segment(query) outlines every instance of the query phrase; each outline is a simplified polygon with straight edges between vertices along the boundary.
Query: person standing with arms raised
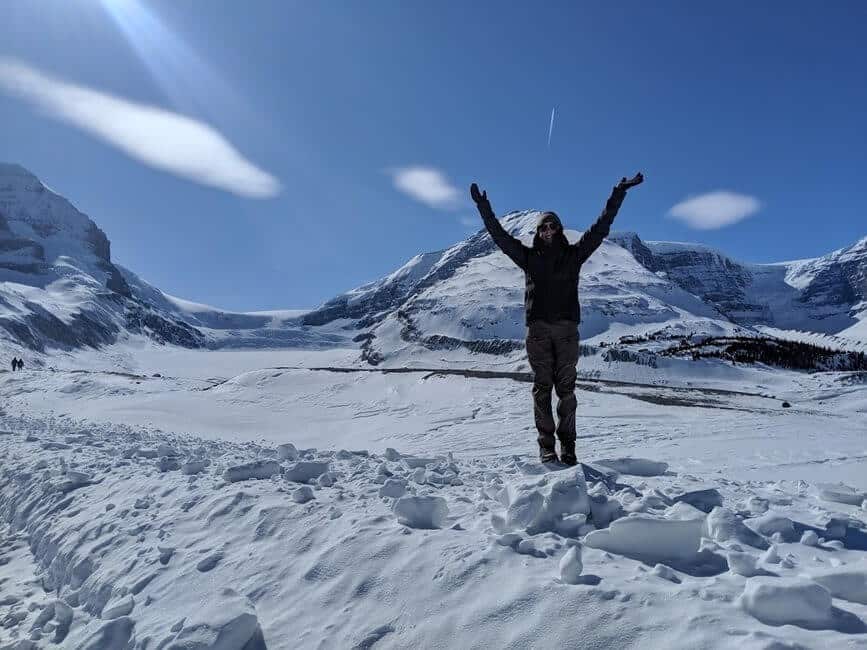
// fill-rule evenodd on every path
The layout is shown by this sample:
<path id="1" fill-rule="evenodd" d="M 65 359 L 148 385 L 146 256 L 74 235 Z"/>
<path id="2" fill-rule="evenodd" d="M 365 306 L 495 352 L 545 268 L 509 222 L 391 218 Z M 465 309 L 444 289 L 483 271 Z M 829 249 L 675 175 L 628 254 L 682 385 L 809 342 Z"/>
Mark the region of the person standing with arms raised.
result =
<path id="1" fill-rule="evenodd" d="M 575 465 L 577 461 L 575 447 L 576 431 L 575 414 L 576 410 L 575 383 L 577 378 L 579 306 L 578 285 L 580 268 L 602 243 L 629 189 L 643 182 L 643 174 L 639 172 L 631 179 L 623 178 L 614 188 L 600 216 L 575 244 L 568 244 L 561 221 L 554 212 L 544 212 L 539 215 L 532 247 L 527 247 L 518 239 L 508 234 L 496 217 L 485 192 L 480 192 L 476 182 L 471 185 L 470 192 L 488 231 L 496 244 L 525 274 L 525 310 L 527 330 L 526 343 L 528 359 L 534 374 L 533 394 L 535 424 L 537 429 L 541 462 L 556 462 L 555 433 L 560 442 L 560 460 L 566 465 Z M 558 421 L 555 426 L 552 409 L 552 389 L 556 392 Z"/>

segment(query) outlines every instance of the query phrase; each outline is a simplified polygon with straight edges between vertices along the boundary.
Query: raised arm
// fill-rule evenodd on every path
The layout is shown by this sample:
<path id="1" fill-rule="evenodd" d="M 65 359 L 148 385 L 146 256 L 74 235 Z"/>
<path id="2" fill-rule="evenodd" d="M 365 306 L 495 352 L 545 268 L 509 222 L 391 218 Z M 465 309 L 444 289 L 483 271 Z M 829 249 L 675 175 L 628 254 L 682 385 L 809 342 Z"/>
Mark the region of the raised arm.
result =
<path id="1" fill-rule="evenodd" d="M 643 173 L 639 172 L 636 176 L 631 179 L 622 178 L 620 182 L 614 187 L 605 207 L 596 222 L 586 231 L 575 245 L 580 263 L 585 262 L 601 244 L 604 238 L 609 234 L 612 223 L 619 210 L 628 189 L 644 181 Z"/>
<path id="2" fill-rule="evenodd" d="M 470 189 L 471 195 L 483 220 L 485 226 L 497 246 L 517 265 L 525 271 L 527 267 L 527 256 L 528 250 L 519 239 L 512 236 L 504 229 L 495 215 L 485 192 L 480 193 L 477 185 L 473 183 Z"/>

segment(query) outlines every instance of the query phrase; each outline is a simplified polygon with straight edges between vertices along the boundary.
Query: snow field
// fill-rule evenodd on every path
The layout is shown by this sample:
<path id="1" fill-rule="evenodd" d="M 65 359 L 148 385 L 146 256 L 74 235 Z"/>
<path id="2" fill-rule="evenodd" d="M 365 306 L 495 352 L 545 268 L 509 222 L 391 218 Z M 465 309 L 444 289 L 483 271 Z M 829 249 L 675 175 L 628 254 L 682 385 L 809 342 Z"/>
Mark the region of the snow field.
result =
<path id="1" fill-rule="evenodd" d="M 4 422 L 9 432 L 0 437 L 5 462 L 0 477 L 0 512 L 5 526 L 0 575 L 0 648 L 27 640 L 34 647 L 143 647 L 262 648 L 314 647 L 327 638 L 337 646 L 385 647 L 452 639 L 508 647 L 527 640 L 524 624 L 506 623 L 518 615 L 535 632 L 562 643 L 617 637 L 630 647 L 632 637 L 612 622 L 593 631 L 574 624 L 577 613 L 554 625 L 541 614 L 559 603 L 629 619 L 632 601 L 654 609 L 655 625 L 642 627 L 641 641 L 683 648 L 695 643 L 728 647 L 771 647 L 775 639 L 824 646 L 848 639 L 864 641 L 867 608 L 867 533 L 856 506 L 826 517 L 823 524 L 802 523 L 807 512 L 823 512 L 818 488 L 777 482 L 682 487 L 691 482 L 656 461 L 657 476 L 640 476 L 638 483 L 599 464 L 552 470 L 520 456 L 467 461 L 450 454 L 422 458 L 390 449 L 382 455 L 365 451 L 299 449 L 289 443 L 265 445 L 155 434 L 124 427 L 72 427 L 60 420 Z M 690 622 L 719 616 L 739 633 L 729 639 L 680 621 L 684 606 Z M 621 469 L 651 467 L 649 459 L 622 458 Z M 456 621 L 456 628 L 441 625 L 440 616 Z M 673 598 L 679 607 L 653 606 Z"/>

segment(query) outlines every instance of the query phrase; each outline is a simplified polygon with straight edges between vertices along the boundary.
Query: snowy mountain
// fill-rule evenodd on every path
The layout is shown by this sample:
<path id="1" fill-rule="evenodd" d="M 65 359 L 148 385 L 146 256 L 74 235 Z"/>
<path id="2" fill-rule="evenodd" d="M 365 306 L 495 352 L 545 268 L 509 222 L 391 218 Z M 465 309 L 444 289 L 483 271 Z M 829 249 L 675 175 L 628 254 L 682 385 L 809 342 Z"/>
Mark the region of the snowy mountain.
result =
<path id="1" fill-rule="evenodd" d="M 80 212 L 66 199 L 49 189 L 34 174 L 15 164 L 0 164 L 0 336 L 10 347 L 36 351 L 104 346 L 130 336 L 143 336 L 158 342 L 192 348 L 202 347 L 322 345 L 341 339 L 326 334 L 308 333 L 288 325 L 298 313 L 286 312 L 243 314 L 228 312 L 170 297 L 112 260 L 108 236 L 86 215 Z"/>
<path id="2" fill-rule="evenodd" d="M 742 263 L 703 245 L 643 241 L 634 233 L 614 233 L 584 267 L 580 284 L 582 340 L 598 343 L 663 331 L 671 335 L 728 335 L 748 333 L 803 338 L 788 331 L 795 330 L 845 337 L 822 340 L 844 346 L 867 341 L 859 327 L 867 311 L 867 238 L 848 248 L 814 260 L 766 265 Z M 427 351 L 466 351 L 508 354 L 523 349 L 523 273 L 499 252 L 484 229 L 449 249 L 417 256 L 388 277 L 338 296 L 301 318 L 303 323 L 317 326 L 338 321 L 348 322 L 363 331 L 357 338 L 363 343 L 365 359 L 372 361 L 402 360 Z M 501 221 L 509 232 L 530 244 L 538 212 L 527 211 L 507 214 Z M 574 242 L 581 233 L 566 230 L 567 239 Z"/>
<path id="3" fill-rule="evenodd" d="M 39 351 L 103 346 L 131 337 L 145 337 L 161 343 L 193 348 L 361 347 L 361 358 L 372 363 L 402 364 L 438 360 L 468 361 L 484 364 L 516 363 L 523 355 L 523 281 L 520 270 L 499 252 L 484 229 L 445 250 L 419 254 L 388 276 L 339 295 L 308 313 L 288 311 L 249 313 L 230 312 L 167 295 L 111 259 L 109 238 L 93 221 L 19 165 L 0 164 L 0 335 L 11 347 Z M 845 347 L 867 343 L 867 237 L 850 247 L 816 259 L 765 265 L 742 263 L 703 245 L 643 241 L 634 233 L 614 233 L 583 268 L 580 289 L 583 343 L 600 345 L 661 332 L 668 337 L 703 335 L 717 337 L 760 334 Z M 530 243 L 538 212 L 524 211 L 507 214 L 502 221 L 509 231 Z M 574 242 L 581 233 L 567 230 L 567 237 Z"/>
<path id="4" fill-rule="evenodd" d="M 667 278 L 716 307 L 732 321 L 745 325 L 766 325 L 782 329 L 792 329 L 846 335 L 849 328 L 857 326 L 867 306 L 867 237 L 851 246 L 816 259 L 763 265 L 741 263 L 714 249 L 694 244 L 679 244 L 664 242 L 642 242 L 637 235 L 629 233 L 612 236 L 612 240 L 624 247 L 647 269 Z"/>

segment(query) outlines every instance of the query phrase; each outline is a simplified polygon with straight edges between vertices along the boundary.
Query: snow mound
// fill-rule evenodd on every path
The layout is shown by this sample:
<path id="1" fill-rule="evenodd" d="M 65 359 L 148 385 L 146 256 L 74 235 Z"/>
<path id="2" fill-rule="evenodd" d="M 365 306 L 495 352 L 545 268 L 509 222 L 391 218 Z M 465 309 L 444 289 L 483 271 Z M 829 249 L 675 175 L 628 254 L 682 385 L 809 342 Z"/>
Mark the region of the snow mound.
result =
<path id="1" fill-rule="evenodd" d="M 790 578 L 753 577 L 747 580 L 744 591 L 739 600 L 740 607 L 760 621 L 769 625 L 785 625 L 789 624 L 810 627 L 821 626 L 830 621 L 832 613 L 831 607 L 832 603 L 831 594 L 824 586 L 806 579 Z"/>

